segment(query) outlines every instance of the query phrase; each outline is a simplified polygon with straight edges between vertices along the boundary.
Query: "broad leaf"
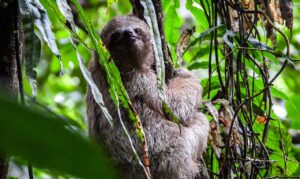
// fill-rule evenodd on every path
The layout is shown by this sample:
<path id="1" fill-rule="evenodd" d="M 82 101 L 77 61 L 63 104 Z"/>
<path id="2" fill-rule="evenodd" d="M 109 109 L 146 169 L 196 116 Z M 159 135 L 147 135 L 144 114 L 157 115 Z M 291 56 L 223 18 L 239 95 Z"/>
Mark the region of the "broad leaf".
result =
<path id="1" fill-rule="evenodd" d="M 188 68 L 189 70 L 202 69 L 208 69 L 209 65 L 209 62 L 207 61 L 203 61 L 199 62 L 195 62 L 191 64 Z"/>
<path id="2" fill-rule="evenodd" d="M 285 99 L 283 100 L 289 101 L 289 98 L 285 93 L 274 87 L 271 87 L 271 92 L 272 96 L 282 99 Z"/>
<path id="3" fill-rule="evenodd" d="M 170 0 L 167 2 L 163 3 L 163 7 L 165 14 L 165 30 L 166 38 L 167 42 L 174 46 L 177 42 L 179 37 L 179 30 L 181 26 L 181 20 L 177 12 L 177 10 L 180 6 L 180 1 L 178 0 Z"/>
<path id="4" fill-rule="evenodd" d="M 198 1 L 192 0 L 187 0 L 186 3 L 186 7 L 192 14 L 195 18 L 195 19 L 198 23 L 203 29 L 207 29 L 209 26 L 207 21 L 203 10 Z"/>
<path id="5" fill-rule="evenodd" d="M 88 140 L 66 126 L 65 122 L 37 113 L 1 98 L 0 99 L 0 111 L 1 115 L 0 122 L 0 150 L 8 155 L 18 156 L 27 161 L 31 161 L 34 166 L 68 174 L 79 177 L 86 178 L 117 178 L 117 174 L 110 160 L 102 148 L 102 147 L 89 142 Z"/>

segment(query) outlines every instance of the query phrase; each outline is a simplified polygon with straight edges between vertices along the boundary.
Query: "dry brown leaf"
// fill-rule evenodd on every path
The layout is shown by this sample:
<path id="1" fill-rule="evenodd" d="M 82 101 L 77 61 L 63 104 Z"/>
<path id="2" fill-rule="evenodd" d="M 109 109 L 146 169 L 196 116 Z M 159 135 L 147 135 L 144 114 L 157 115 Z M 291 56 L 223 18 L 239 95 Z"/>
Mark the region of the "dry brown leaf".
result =
<path id="1" fill-rule="evenodd" d="M 293 25 L 293 5 L 291 1 L 292 0 L 279 0 L 279 6 L 281 14 L 281 16 L 285 21 L 285 25 L 290 29 L 292 29 Z"/>
<path id="2" fill-rule="evenodd" d="M 217 158 L 220 158 L 221 154 L 221 150 L 220 146 L 223 146 L 222 137 L 220 134 L 220 132 L 218 124 L 216 121 L 212 121 L 210 124 L 210 131 L 209 140 L 215 153 Z"/>
<path id="3" fill-rule="evenodd" d="M 272 14 L 274 21 L 279 23 L 283 23 L 283 20 L 282 20 L 280 11 L 279 6 L 279 1 L 277 0 L 271 0 L 269 4 L 270 12 Z"/>
<path id="4" fill-rule="evenodd" d="M 237 11 L 230 7 L 228 8 L 230 9 L 229 12 L 231 25 L 232 31 L 236 32 L 240 31 L 239 30 L 238 14 Z"/>
<path id="5" fill-rule="evenodd" d="M 223 123 L 225 127 L 230 127 L 231 124 L 231 120 L 227 120 L 227 119 L 221 116 L 219 118 L 220 122 L 222 122 Z"/>
<path id="6" fill-rule="evenodd" d="M 239 30 L 239 15 L 236 10 L 230 7 L 230 11 L 229 12 L 231 21 L 231 25 L 232 29 L 234 32 L 238 32 Z M 254 19 L 253 13 L 243 13 L 243 30 L 247 32 L 251 27 Z M 242 0 L 241 3 L 242 7 L 247 11 L 253 11 L 255 6 L 254 0 Z"/>
<path id="7" fill-rule="evenodd" d="M 189 44 L 191 35 L 195 32 L 195 26 L 190 29 L 187 29 L 183 31 L 180 35 L 177 45 L 176 49 L 177 61 L 179 65 L 182 65 L 182 60 L 183 62 L 182 57 L 184 52 L 188 46 Z"/>
<path id="8" fill-rule="evenodd" d="M 251 5 L 252 7 L 253 1 L 254 0 L 242 0 L 242 3 L 245 9 L 250 9 Z"/>
<path id="9" fill-rule="evenodd" d="M 277 19 L 278 18 L 277 15 L 276 8 L 273 0 L 270 0 L 268 4 L 265 4 L 263 1 L 260 6 L 261 10 L 266 14 L 273 23 L 275 22 L 274 17 L 275 15 Z M 262 20 L 267 33 L 266 34 L 267 38 L 269 38 L 272 42 L 274 47 L 278 46 L 277 45 L 276 38 L 276 32 L 272 24 L 263 16 L 262 15 Z"/>
<path id="10" fill-rule="evenodd" d="M 259 123 L 264 124 L 267 120 L 265 116 L 260 116 L 258 115 L 256 119 Z"/>

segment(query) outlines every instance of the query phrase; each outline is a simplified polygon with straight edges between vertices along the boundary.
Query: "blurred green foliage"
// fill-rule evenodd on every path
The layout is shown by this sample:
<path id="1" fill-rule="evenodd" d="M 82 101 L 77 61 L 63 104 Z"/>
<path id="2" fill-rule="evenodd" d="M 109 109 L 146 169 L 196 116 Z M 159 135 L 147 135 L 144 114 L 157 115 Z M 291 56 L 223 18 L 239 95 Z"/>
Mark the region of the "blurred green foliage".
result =
<path id="1" fill-rule="evenodd" d="M 0 111 L 2 115 L 2 120 L 0 120 L 0 129 L 1 133 L 0 138 L 0 145 L 1 151 L 7 155 L 20 156 L 25 159 L 29 159 L 32 164 L 39 167 L 49 169 L 60 174 L 61 172 L 71 174 L 74 176 L 85 178 L 118 178 L 117 172 L 106 152 L 99 146 L 94 143 L 92 144 L 85 138 L 81 136 L 62 120 L 48 116 L 43 115 L 15 104 L 0 97 Z"/>

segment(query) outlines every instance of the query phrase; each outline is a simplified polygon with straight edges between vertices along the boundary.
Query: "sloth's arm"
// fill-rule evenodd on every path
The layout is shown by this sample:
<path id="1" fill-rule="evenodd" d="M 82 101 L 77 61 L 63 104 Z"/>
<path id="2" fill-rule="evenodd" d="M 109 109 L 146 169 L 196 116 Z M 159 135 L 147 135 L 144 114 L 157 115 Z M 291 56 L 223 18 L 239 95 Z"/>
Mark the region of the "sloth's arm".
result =
<path id="1" fill-rule="evenodd" d="M 187 70 L 182 68 L 178 70 L 177 69 L 175 78 L 171 79 L 168 84 L 166 93 L 167 97 L 168 103 L 174 114 L 180 119 L 183 124 L 188 125 L 193 119 L 193 115 L 202 102 L 202 88 L 200 84 L 198 79 L 191 73 Z"/>
<path id="2" fill-rule="evenodd" d="M 178 70 L 177 69 L 175 78 L 170 80 L 168 86 L 165 86 L 164 93 L 166 98 L 166 102 L 172 111 L 181 121 L 183 125 L 188 125 L 193 121 L 193 116 L 197 109 L 200 105 L 202 100 L 202 89 L 198 80 L 194 75 L 185 69 L 182 68 Z M 160 97 L 159 97 L 157 85 L 156 76 L 154 73 L 149 73 L 143 77 L 145 78 L 137 83 L 139 88 L 138 93 L 134 93 L 140 96 L 147 106 L 161 115 L 165 117 L 162 107 L 162 101 Z"/>

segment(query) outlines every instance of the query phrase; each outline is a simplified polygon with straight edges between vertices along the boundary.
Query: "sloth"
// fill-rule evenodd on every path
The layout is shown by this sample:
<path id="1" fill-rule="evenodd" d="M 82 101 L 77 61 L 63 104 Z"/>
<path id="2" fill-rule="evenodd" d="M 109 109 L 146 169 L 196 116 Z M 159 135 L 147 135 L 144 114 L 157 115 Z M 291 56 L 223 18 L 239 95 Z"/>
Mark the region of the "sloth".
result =
<path id="1" fill-rule="evenodd" d="M 150 170 L 153 178 L 162 179 L 170 178 L 175 179 L 190 179 L 199 178 L 200 166 L 200 160 L 206 148 L 209 128 L 209 124 L 205 115 L 199 111 L 199 107 L 202 101 L 202 89 L 197 78 L 187 70 L 183 68 L 176 70 L 174 77 L 164 84 L 164 89 L 165 101 L 172 111 L 180 120 L 180 127 L 174 122 L 166 117 L 162 109 L 162 101 L 158 94 L 157 81 L 157 76 L 153 67 L 155 61 L 153 47 L 151 41 L 150 30 L 145 22 L 133 16 L 119 16 L 112 19 L 103 29 L 101 33 L 101 38 L 105 46 L 109 51 L 120 73 L 122 81 L 131 101 L 139 116 L 145 133 L 145 138 L 148 145 L 148 151 L 150 162 Z M 113 118 L 114 127 L 111 127 L 98 105 L 93 98 L 90 87 L 88 88 L 87 99 L 87 111 L 89 131 L 90 136 L 103 144 L 120 170 L 123 178 L 141 179 L 146 178 L 145 172 L 141 167 L 132 152 L 131 146 L 122 128 L 122 126 L 117 114 L 117 110 L 109 94 L 109 85 L 104 71 L 98 61 L 98 57 L 94 55 L 94 57 L 90 64 L 89 69 L 96 84 L 102 93 L 105 105 Z M 128 129 L 138 154 L 142 155 L 139 140 L 134 131 L 131 122 L 125 109 L 121 109 L 121 115 L 125 125 Z"/>

